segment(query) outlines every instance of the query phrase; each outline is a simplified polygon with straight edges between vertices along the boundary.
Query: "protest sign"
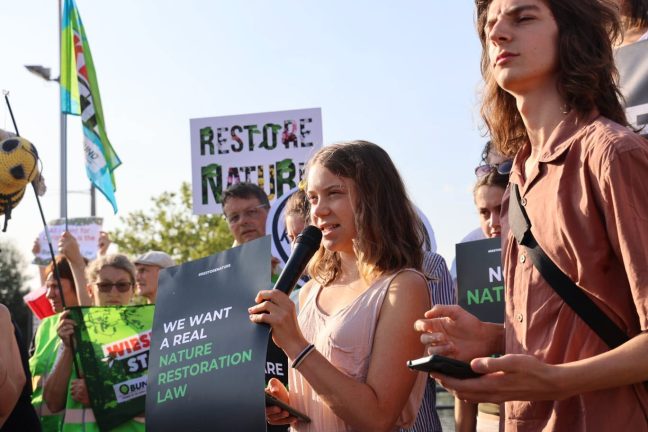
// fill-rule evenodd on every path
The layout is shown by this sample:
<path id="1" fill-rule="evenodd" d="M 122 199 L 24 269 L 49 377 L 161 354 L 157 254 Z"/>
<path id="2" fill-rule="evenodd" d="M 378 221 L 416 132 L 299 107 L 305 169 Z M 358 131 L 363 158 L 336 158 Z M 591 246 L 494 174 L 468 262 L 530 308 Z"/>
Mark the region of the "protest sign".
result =
<path id="1" fill-rule="evenodd" d="M 487 322 L 502 323 L 504 318 L 504 282 L 502 274 L 501 253 L 501 238 L 490 238 L 469 242 L 456 244 L 456 259 L 458 294 L 458 304 L 481 320 Z"/>
<path id="2" fill-rule="evenodd" d="M 282 265 L 286 263 L 291 253 L 291 246 L 287 235 L 285 221 L 285 207 L 290 196 L 298 190 L 297 186 L 284 194 L 272 203 L 266 222 L 266 233 L 272 234 L 272 255 L 281 260 Z M 436 252 L 437 246 L 434 232 L 429 221 L 420 209 L 416 208 L 417 212 L 423 223 L 426 231 L 426 235 L 424 247 L 426 251 Z"/>
<path id="3" fill-rule="evenodd" d="M 258 291 L 269 288 L 270 274 L 270 238 L 264 237 L 209 257 L 189 262 L 160 272 L 150 360 L 146 414 L 148 431 L 265 431 L 264 394 L 264 370 L 269 332 L 268 326 L 251 323 L 247 309 L 254 304 L 254 299 Z"/>
<path id="4" fill-rule="evenodd" d="M 98 217 L 85 217 L 81 218 L 67 218 L 68 231 L 77 239 L 82 256 L 89 260 L 94 260 L 97 256 L 99 236 L 101 231 L 103 219 Z M 43 230 L 38 237 L 40 252 L 35 257 L 32 263 L 43 266 L 48 265 L 51 261 L 51 257 L 46 235 Z M 55 254 L 56 253 L 59 240 L 62 234 L 65 230 L 65 219 L 58 219 L 48 222 L 48 228 Z"/>
<path id="5" fill-rule="evenodd" d="M 322 132 L 321 109 L 308 109 L 218 117 L 190 119 L 191 140 L 193 213 L 198 214 L 222 214 L 222 194 L 230 185 L 240 182 L 251 182 L 259 185 L 267 194 L 271 202 L 298 185 L 303 176 L 304 167 L 309 158 L 322 146 Z"/>
<path id="6" fill-rule="evenodd" d="M 620 48 L 615 51 L 615 62 L 619 71 L 620 77 L 620 88 L 625 100 L 626 108 L 626 116 L 631 125 L 637 128 L 643 128 L 640 133 L 645 136 L 648 135 L 648 128 L 644 128 L 648 123 L 648 41 L 641 41 Z"/>
<path id="7" fill-rule="evenodd" d="M 77 351 L 85 378 L 94 415 L 101 430 L 108 431 L 144 412 L 147 387 L 147 375 L 152 322 L 154 306 L 150 305 L 134 306 L 88 307 L 72 307 L 71 317 L 77 324 L 75 328 L 77 344 Z"/>

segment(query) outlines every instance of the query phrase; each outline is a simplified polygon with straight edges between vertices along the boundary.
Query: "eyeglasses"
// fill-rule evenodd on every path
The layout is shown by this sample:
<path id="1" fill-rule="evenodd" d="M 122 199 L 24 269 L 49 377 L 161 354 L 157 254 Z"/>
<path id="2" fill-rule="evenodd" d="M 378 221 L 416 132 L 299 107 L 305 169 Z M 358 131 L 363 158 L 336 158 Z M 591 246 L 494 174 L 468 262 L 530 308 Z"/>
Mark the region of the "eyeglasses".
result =
<path id="1" fill-rule="evenodd" d="M 498 174 L 503 175 L 509 175 L 512 169 L 513 160 L 506 160 L 498 164 L 482 164 L 475 168 L 475 175 L 478 177 L 482 177 L 488 174 L 494 170 L 496 170 Z"/>
<path id="2" fill-rule="evenodd" d="M 118 291 L 123 293 L 128 291 L 132 288 L 133 284 L 130 282 L 121 281 L 119 282 L 99 282 L 95 283 L 100 292 L 107 293 L 111 291 L 114 286 Z"/>
<path id="3" fill-rule="evenodd" d="M 225 218 L 231 226 L 240 222 L 242 217 L 244 216 L 248 218 L 255 219 L 260 215 L 260 209 L 268 207 L 266 204 L 261 204 L 254 207 L 245 210 L 240 213 L 233 213 L 229 215 L 224 215 Z"/>

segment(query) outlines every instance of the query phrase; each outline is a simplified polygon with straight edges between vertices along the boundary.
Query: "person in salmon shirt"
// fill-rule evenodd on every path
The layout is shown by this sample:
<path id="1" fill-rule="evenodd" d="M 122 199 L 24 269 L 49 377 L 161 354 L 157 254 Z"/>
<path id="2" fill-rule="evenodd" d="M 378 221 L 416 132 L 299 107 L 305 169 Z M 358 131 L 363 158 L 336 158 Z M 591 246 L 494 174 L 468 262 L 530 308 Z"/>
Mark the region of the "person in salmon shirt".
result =
<path id="1" fill-rule="evenodd" d="M 494 145 L 505 157 L 515 157 L 502 207 L 502 248 L 506 306 L 504 325 L 482 322 L 458 306 L 436 306 L 415 324 L 430 354 L 440 354 L 466 361 L 483 377 L 460 380 L 434 372 L 433 377 L 462 400 L 505 403 L 504 431 L 648 431 L 648 393 L 643 383 L 648 380 L 648 265 L 648 181 L 648 142 L 630 129 L 619 96 L 612 44 L 621 34 L 617 6 L 604 0 L 477 0 L 477 28 L 483 47 L 481 64 L 484 86 L 481 113 Z M 568 305 L 534 265 L 535 248 L 529 234 L 584 299 Z M 618 343 L 591 328 L 575 310 L 588 300 L 604 315 L 593 324 L 609 320 L 623 336 Z M 495 353 L 505 353 L 501 358 L 489 358 Z"/>

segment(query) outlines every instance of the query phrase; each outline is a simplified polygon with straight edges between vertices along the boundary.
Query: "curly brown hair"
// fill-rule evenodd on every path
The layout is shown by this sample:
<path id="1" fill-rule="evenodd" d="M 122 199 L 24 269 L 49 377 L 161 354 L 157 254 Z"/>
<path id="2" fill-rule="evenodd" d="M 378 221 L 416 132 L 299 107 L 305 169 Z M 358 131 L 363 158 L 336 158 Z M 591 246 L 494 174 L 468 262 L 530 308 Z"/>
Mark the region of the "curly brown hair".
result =
<path id="1" fill-rule="evenodd" d="M 324 147 L 317 152 L 308 163 L 307 171 L 314 165 L 323 166 L 335 175 L 353 180 L 356 188 L 356 201 L 354 205 L 354 215 L 357 234 L 354 244 L 360 273 L 366 281 L 371 281 L 383 274 L 388 274 L 404 268 L 421 268 L 425 235 L 425 228 L 408 196 L 403 181 L 387 152 L 377 145 L 366 141 L 348 141 Z M 326 285 L 334 281 L 341 271 L 341 262 L 337 252 L 331 252 L 321 246 L 308 265 L 308 273 L 321 284 Z"/>
<path id="2" fill-rule="evenodd" d="M 622 33 L 616 7 L 607 0 L 542 0 L 549 8 L 558 26 L 558 56 L 559 66 L 557 89 L 569 109 L 574 110 L 580 117 L 584 117 L 596 108 L 604 116 L 624 126 L 628 125 L 624 110 L 621 103 L 622 97 L 618 87 L 618 72 L 614 63 L 612 44 Z M 491 70 L 491 64 L 488 57 L 488 39 L 484 29 L 487 21 L 488 9 L 493 0 L 476 0 L 477 14 L 477 29 L 482 45 L 481 69 L 484 80 L 481 113 L 484 122 L 496 147 L 502 155 L 513 157 L 522 146 L 529 141 L 528 135 L 514 97 L 498 86 Z"/>

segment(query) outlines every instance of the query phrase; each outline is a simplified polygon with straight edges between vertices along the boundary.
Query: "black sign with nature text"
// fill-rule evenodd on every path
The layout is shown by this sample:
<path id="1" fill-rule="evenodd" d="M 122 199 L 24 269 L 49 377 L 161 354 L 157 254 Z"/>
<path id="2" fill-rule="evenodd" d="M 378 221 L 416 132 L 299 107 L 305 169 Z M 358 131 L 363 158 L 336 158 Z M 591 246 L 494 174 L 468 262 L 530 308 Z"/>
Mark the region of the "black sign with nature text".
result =
<path id="1" fill-rule="evenodd" d="M 266 355 L 270 328 L 250 322 L 248 310 L 258 291 L 268 288 L 270 277 L 270 237 L 265 237 L 215 255 L 161 271 L 151 342 L 146 409 L 146 431 L 265 431 L 264 398 Z"/>
<path id="2" fill-rule="evenodd" d="M 504 285 L 501 256 L 501 238 L 492 238 L 457 244 L 456 249 L 457 282 L 458 286 L 458 304 L 466 310 L 476 316 L 483 322 L 503 323 L 504 317 Z"/>

